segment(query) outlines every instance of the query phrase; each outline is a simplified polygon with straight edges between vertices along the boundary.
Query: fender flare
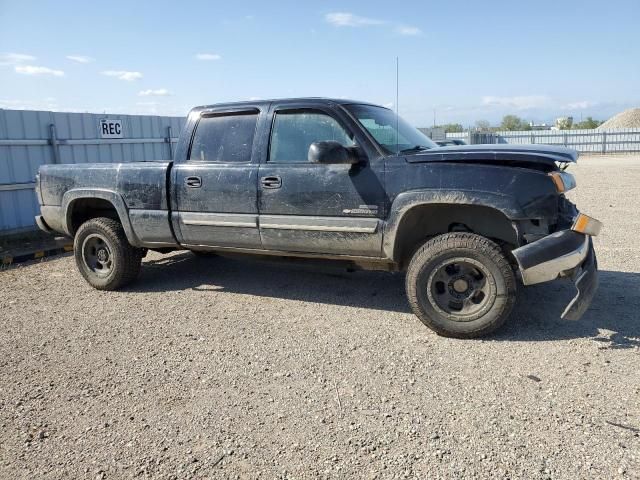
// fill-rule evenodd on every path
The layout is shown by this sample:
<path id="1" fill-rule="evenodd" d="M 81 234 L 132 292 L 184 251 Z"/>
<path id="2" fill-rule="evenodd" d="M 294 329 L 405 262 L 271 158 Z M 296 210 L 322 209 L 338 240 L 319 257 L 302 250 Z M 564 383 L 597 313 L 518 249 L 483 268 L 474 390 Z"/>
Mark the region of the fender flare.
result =
<path id="1" fill-rule="evenodd" d="M 396 235 L 404 217 L 412 208 L 425 205 L 460 205 L 484 207 L 491 208 L 501 213 L 511 222 L 516 235 L 518 235 L 518 231 L 513 221 L 525 217 L 521 207 L 513 197 L 495 192 L 460 190 L 446 189 L 425 189 L 404 192 L 398 195 L 392 203 L 389 216 L 384 228 L 383 243 L 383 255 L 395 261 L 395 249 L 397 241 Z"/>
<path id="2" fill-rule="evenodd" d="M 128 209 L 124 200 L 120 194 L 111 190 L 92 188 L 83 188 L 79 189 L 73 189 L 68 191 L 63 195 L 61 207 L 63 214 L 63 227 L 66 233 L 73 238 L 72 229 L 72 214 L 74 202 L 81 199 L 99 199 L 107 201 L 113 205 L 117 213 L 129 243 L 134 246 L 140 246 L 140 242 L 133 229 L 129 218 Z"/>

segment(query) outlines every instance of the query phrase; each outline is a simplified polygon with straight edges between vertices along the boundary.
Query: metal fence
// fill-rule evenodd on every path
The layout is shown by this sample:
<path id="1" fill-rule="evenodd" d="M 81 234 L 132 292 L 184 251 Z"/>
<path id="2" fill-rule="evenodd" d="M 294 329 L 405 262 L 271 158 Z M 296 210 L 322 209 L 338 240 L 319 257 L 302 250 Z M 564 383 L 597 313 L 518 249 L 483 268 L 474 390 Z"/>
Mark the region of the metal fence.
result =
<path id="1" fill-rule="evenodd" d="M 38 212 L 38 204 L 34 192 L 35 176 L 40 165 L 54 163 L 126 162 L 149 160 L 168 160 L 172 158 L 174 144 L 185 121 L 185 117 L 172 117 L 54 112 L 44 111 L 0 110 L 0 235 L 35 228 L 34 217 Z M 119 138 L 105 138 L 101 126 L 103 120 L 111 121 L 120 125 L 119 133 L 105 136 Z"/>
<path id="2" fill-rule="evenodd" d="M 600 154 L 617 153 L 627 153 L 640 152 L 640 129 L 594 130 L 556 130 L 532 131 L 473 132 L 447 133 L 447 138 L 460 138 L 471 144 L 539 144 L 565 146 L 576 150 L 582 153 L 596 153 Z"/>

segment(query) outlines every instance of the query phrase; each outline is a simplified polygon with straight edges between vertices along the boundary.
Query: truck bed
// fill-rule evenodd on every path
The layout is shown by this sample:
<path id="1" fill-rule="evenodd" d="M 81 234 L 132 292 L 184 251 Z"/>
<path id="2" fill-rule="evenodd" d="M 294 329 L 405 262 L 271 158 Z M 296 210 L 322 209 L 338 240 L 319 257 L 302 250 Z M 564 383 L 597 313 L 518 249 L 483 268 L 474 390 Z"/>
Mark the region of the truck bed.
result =
<path id="1" fill-rule="evenodd" d="M 37 187 L 39 193 L 43 220 L 53 229 L 60 229 L 72 236 L 75 227 L 68 219 L 74 208 L 81 208 L 83 201 L 98 201 L 102 199 L 110 202 L 115 206 L 121 220 L 129 225 L 123 225 L 128 237 L 133 245 L 142 246 L 168 246 L 177 244 L 170 225 L 169 210 L 168 176 L 172 163 L 164 161 L 109 164 L 98 163 L 46 165 L 41 167 Z"/>

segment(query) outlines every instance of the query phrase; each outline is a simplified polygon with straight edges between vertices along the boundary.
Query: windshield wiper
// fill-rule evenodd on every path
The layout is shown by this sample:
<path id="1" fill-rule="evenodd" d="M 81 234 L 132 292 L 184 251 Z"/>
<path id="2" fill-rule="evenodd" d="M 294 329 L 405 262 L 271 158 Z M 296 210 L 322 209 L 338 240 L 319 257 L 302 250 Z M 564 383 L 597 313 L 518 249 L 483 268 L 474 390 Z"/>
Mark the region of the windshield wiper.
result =
<path id="1" fill-rule="evenodd" d="M 408 148 L 400 150 L 399 153 L 410 153 L 417 152 L 425 150 L 428 150 L 430 147 L 425 146 L 421 145 L 415 145 L 415 146 Z"/>

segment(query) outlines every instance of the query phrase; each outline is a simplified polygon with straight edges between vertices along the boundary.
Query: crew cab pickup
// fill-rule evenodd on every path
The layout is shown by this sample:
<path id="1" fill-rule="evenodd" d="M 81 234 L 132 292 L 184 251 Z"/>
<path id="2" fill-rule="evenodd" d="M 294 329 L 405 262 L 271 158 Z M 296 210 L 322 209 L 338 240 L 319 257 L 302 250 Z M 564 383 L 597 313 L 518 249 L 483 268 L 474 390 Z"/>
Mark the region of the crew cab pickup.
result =
<path id="1" fill-rule="evenodd" d="M 193 250 L 196 254 L 227 253 L 342 260 L 352 268 L 406 271 L 406 293 L 412 309 L 422 322 L 440 335 L 467 338 L 488 334 L 506 322 L 515 300 L 517 283 L 530 285 L 566 277 L 573 281 L 578 291 L 562 316 L 577 320 L 587 309 L 597 288 L 596 260 L 591 237 L 599 233 L 601 222 L 581 213 L 564 195 L 576 185 L 566 167 L 577 161 L 577 152 L 566 148 L 536 145 L 469 145 L 441 147 L 387 108 L 361 102 L 335 99 L 301 98 L 221 104 L 194 108 L 189 114 L 172 161 L 103 164 L 45 165 L 40 168 L 36 189 L 42 213 L 35 219 L 42 230 L 62 233 L 74 238 L 74 254 L 79 271 L 95 289 L 115 290 L 135 280 L 147 251 Z"/>

